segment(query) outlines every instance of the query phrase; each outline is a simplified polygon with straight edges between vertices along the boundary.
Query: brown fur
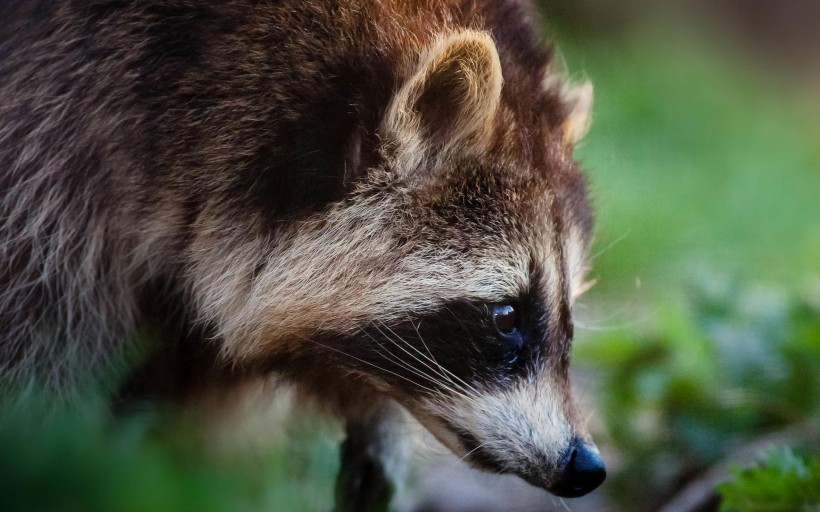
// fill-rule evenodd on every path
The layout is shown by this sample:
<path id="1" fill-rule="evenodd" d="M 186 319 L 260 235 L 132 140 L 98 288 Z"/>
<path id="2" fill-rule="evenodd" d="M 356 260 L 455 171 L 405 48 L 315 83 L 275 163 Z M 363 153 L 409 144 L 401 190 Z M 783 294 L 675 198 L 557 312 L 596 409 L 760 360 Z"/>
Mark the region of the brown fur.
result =
<path id="1" fill-rule="evenodd" d="M 0 10 L 0 192 L 0 369 L 9 382 L 34 379 L 66 395 L 80 378 L 117 359 L 146 325 L 165 336 L 156 356 L 135 373 L 123 394 L 146 393 L 184 400 L 271 372 L 301 384 L 348 416 L 361 416 L 359 396 L 391 397 L 407 407 L 456 451 L 461 450 L 438 417 L 455 406 L 427 400 L 440 383 L 419 381 L 419 368 L 376 357 L 373 332 L 429 325 L 428 315 L 458 301 L 493 303 L 529 292 L 549 320 L 539 338 L 531 370 L 550 373 L 539 392 L 553 402 L 551 417 L 562 424 L 554 442 L 586 435 L 569 398 L 566 371 L 572 328 L 570 304 L 580 282 L 591 226 L 583 179 L 572 159 L 572 146 L 586 129 L 590 90 L 572 91 L 550 69 L 550 55 L 536 34 L 533 8 L 521 0 L 374 0 L 217 3 L 181 0 L 124 3 L 109 1 L 23 2 Z M 556 478 L 546 473 L 530 480 L 547 486 Z M 435 352 L 454 350 L 437 337 Z M 480 381 L 483 369 L 464 369 Z"/>

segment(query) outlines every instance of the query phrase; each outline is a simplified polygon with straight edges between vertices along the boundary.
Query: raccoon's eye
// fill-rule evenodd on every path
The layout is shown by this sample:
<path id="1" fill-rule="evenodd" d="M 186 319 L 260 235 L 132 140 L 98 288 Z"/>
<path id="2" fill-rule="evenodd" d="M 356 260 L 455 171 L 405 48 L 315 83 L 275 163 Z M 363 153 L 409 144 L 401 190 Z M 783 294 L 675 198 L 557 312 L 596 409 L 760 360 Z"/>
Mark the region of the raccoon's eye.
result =
<path id="1" fill-rule="evenodd" d="M 509 304 L 495 305 L 492 312 L 493 323 L 500 334 L 505 335 L 513 335 L 517 330 L 517 315 L 515 307 Z"/>

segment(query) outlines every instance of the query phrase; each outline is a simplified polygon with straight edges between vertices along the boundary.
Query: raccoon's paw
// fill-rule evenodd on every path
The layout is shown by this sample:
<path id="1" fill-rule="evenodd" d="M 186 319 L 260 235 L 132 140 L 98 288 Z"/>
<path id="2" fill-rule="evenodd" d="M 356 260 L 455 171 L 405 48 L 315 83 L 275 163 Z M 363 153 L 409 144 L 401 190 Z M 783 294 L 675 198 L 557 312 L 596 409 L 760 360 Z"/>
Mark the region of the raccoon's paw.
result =
<path id="1" fill-rule="evenodd" d="M 408 457 L 407 448 L 396 427 L 396 420 L 401 414 L 393 405 L 366 419 L 349 420 L 346 429 L 347 436 L 341 447 L 341 465 L 336 484 L 336 499 L 335 512 L 387 512 L 391 501 L 403 478 Z"/>

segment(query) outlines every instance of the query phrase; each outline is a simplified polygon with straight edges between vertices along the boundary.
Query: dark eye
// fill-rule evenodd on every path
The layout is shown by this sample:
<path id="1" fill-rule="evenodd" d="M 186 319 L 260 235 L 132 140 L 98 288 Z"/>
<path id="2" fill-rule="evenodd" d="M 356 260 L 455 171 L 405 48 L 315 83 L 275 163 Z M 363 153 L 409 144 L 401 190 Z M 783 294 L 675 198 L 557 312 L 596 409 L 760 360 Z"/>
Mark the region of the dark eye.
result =
<path id="1" fill-rule="evenodd" d="M 499 333 L 503 335 L 513 335 L 517 330 L 518 321 L 517 320 L 517 313 L 515 307 L 509 304 L 497 305 L 493 307 L 492 314 L 494 324 Z"/>

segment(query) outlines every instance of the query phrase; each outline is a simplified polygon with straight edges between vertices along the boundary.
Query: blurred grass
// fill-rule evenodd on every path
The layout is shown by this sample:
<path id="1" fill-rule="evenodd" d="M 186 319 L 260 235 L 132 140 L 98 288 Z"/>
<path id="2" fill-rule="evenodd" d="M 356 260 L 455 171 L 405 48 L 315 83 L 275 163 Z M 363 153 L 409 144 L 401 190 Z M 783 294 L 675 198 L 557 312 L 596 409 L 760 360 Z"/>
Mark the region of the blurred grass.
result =
<path id="1" fill-rule="evenodd" d="M 288 443 L 255 453 L 243 452 L 231 456 L 217 455 L 184 420 L 157 412 L 144 412 L 114 419 L 99 401 L 92 399 L 67 409 L 55 408 L 52 403 L 34 393 L 24 402 L 3 410 L 0 420 L 0 508 L 5 512 L 67 511 L 88 512 L 207 512 L 277 510 L 299 511 L 331 510 L 334 475 L 338 468 L 336 442 L 317 424 L 296 423 Z"/>
<path id="2" fill-rule="evenodd" d="M 599 256 L 595 262 L 595 275 L 600 277 L 599 295 L 617 295 L 633 291 L 639 278 L 649 298 L 677 290 L 693 276 L 713 271 L 797 286 L 809 276 L 820 273 L 820 114 L 808 97 L 760 69 L 755 69 L 701 34 L 678 27 L 664 25 L 638 33 L 630 33 L 621 41 L 561 39 L 560 50 L 572 70 L 583 70 L 596 87 L 593 128 L 577 154 L 589 174 L 597 210 Z"/>

